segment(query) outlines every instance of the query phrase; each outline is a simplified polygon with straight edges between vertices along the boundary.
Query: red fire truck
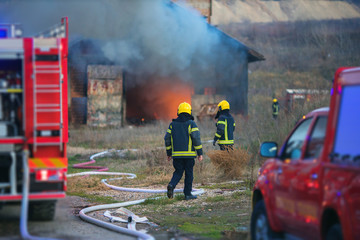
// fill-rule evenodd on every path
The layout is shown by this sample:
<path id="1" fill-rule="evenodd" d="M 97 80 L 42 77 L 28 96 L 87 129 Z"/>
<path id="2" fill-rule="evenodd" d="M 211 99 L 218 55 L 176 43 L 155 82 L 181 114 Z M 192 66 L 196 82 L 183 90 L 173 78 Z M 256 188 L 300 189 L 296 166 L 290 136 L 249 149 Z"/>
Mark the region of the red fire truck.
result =
<path id="1" fill-rule="evenodd" d="M 11 24 L 0 24 L 0 202 L 1 206 L 8 202 L 19 202 L 26 196 L 29 201 L 29 218 L 33 220 L 52 220 L 54 216 L 56 200 L 65 197 L 67 164 L 66 147 L 68 140 L 67 67 L 68 45 L 68 20 L 65 16 L 60 24 L 35 37 L 21 37 L 22 31 L 19 25 Z"/>
<path id="2" fill-rule="evenodd" d="M 252 239 L 264 239 L 279 238 L 285 233 L 305 239 L 339 239 L 353 240 L 360 239 L 360 121 L 360 67 L 355 68 L 341 68 L 336 72 L 332 89 L 330 107 L 318 109 L 311 112 L 297 124 L 279 150 L 275 142 L 264 142 L 260 149 L 261 155 L 269 158 L 261 168 L 253 192 L 253 210 L 251 222 L 251 231 Z"/>

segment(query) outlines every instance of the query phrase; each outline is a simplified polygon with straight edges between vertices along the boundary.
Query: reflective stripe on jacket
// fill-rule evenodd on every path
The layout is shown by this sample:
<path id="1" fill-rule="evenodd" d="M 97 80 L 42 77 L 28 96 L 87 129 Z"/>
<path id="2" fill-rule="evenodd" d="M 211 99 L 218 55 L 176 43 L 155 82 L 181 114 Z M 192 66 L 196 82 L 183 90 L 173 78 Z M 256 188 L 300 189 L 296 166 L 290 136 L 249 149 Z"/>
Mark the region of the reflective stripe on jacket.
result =
<path id="1" fill-rule="evenodd" d="M 277 103 L 273 103 L 272 105 L 273 115 L 278 115 L 279 111 L 279 104 Z"/>
<path id="2" fill-rule="evenodd" d="M 170 124 L 164 138 L 167 154 L 168 156 L 172 156 L 174 158 L 194 158 L 198 155 L 202 155 L 202 146 L 200 136 L 200 132 L 195 122 L 192 120 L 191 115 L 187 114 L 180 114 L 178 118 L 173 120 Z"/>
<path id="3" fill-rule="evenodd" d="M 216 122 L 217 129 L 214 140 L 219 140 L 218 143 L 221 144 L 225 144 L 229 145 L 230 144 L 234 144 L 234 138 L 233 133 L 235 129 L 235 122 L 232 116 L 231 115 L 228 111 L 224 110 L 220 115 L 217 124 Z"/>

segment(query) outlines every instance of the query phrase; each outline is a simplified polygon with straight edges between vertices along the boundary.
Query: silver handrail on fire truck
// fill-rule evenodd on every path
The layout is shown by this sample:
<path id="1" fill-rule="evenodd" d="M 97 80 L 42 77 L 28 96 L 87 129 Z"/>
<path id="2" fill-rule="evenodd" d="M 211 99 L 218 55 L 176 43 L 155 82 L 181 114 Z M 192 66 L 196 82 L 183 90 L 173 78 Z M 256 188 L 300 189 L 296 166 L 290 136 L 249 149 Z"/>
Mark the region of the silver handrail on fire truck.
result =
<path id="1" fill-rule="evenodd" d="M 60 145 L 60 151 L 64 150 L 63 149 L 62 141 L 63 139 L 63 107 L 62 94 L 63 96 L 62 89 L 63 81 L 62 66 L 61 62 L 62 58 L 61 53 L 62 47 L 61 42 L 59 38 L 57 38 L 58 52 L 58 56 L 59 62 L 58 60 L 59 68 L 59 79 L 60 97 L 60 125 L 59 129 Z"/>

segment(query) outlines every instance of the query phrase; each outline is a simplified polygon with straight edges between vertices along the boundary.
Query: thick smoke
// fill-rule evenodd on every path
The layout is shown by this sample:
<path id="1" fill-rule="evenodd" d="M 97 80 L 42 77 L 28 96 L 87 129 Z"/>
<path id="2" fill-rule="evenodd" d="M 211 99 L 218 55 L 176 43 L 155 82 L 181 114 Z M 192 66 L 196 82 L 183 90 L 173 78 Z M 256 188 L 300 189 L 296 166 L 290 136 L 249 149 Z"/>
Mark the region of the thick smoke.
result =
<path id="1" fill-rule="evenodd" d="M 78 39 L 94 39 L 107 58 L 115 63 L 123 66 L 126 71 L 140 75 L 148 75 L 157 74 L 161 76 L 179 75 L 184 81 L 197 81 L 206 84 L 214 81 L 213 69 L 215 65 L 231 63 L 233 59 L 228 49 L 222 46 L 218 32 L 208 26 L 205 19 L 197 12 L 188 8 L 179 7 L 168 0 L 61 0 L 13 0 L 0 2 L 0 20 L 8 22 L 17 22 L 22 23 L 26 36 L 35 34 L 59 22 L 62 16 L 69 16 L 69 22 L 70 44 Z"/>
<path id="2" fill-rule="evenodd" d="M 160 0 L 148 1 L 134 0 L 136 1 L 118 2 L 118 9 L 126 9 L 125 14 L 121 18 L 118 29 L 124 33 L 120 38 L 105 44 L 102 49 L 107 57 L 112 60 L 119 63 L 129 71 L 137 74 L 146 75 L 151 75 L 156 74 L 162 76 L 168 76 L 173 75 L 182 76 L 183 80 L 194 80 L 195 71 L 208 71 L 214 64 L 216 56 L 214 51 L 219 42 L 219 38 L 217 34 L 208 27 L 205 20 L 197 12 L 181 8 L 167 1 Z"/>
<path id="3" fill-rule="evenodd" d="M 213 27 L 209 26 L 204 18 L 196 11 L 186 7 L 177 5 L 168 0 L 28 0 L 2 0 L 0 4 L 0 22 L 22 23 L 25 35 L 29 36 L 34 35 L 60 22 L 61 17 L 69 16 L 69 48 L 77 57 L 69 56 L 69 63 L 83 71 L 88 64 L 112 64 L 119 65 L 133 77 L 127 84 L 127 88 L 138 85 L 142 85 L 157 76 L 162 79 L 178 79 L 192 84 L 196 93 L 200 93 L 203 87 L 216 87 L 234 103 L 248 100 L 240 100 L 237 96 L 233 101 L 231 95 L 238 96 L 239 72 L 247 56 L 239 54 L 241 44 L 227 37 Z M 80 45 L 91 46 L 99 56 L 93 57 L 102 60 L 90 62 L 81 55 L 82 48 L 73 49 Z"/>

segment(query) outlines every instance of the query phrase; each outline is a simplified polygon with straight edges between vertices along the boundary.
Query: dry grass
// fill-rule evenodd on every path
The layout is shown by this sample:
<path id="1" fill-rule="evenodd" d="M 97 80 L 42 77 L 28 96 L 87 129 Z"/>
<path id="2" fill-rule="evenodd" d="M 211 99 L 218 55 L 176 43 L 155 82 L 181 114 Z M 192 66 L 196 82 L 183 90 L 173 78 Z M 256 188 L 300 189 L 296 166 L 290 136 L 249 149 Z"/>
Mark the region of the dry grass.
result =
<path id="1" fill-rule="evenodd" d="M 158 169 L 147 169 L 145 172 L 146 177 L 144 178 L 142 182 L 146 185 L 149 186 L 153 186 L 160 185 L 167 186 L 172 176 L 172 170 L 169 163 L 169 168 L 168 166 L 166 171 L 164 168 Z"/>
<path id="2" fill-rule="evenodd" d="M 109 189 L 101 182 L 101 178 L 93 176 L 76 176 L 78 177 L 73 177 L 68 179 L 67 186 L 68 184 L 68 190 L 71 192 L 81 192 L 100 191 L 104 191 Z"/>
<path id="3" fill-rule="evenodd" d="M 247 150 L 240 148 L 235 148 L 234 150 L 224 151 L 217 150 L 208 152 L 207 154 L 210 158 L 211 162 L 219 172 L 223 172 L 223 179 L 240 179 L 243 175 L 247 168 L 248 163 L 250 159 L 250 156 Z"/>
<path id="4" fill-rule="evenodd" d="M 147 156 L 147 166 L 150 168 L 157 167 L 166 166 L 167 161 L 167 157 L 166 152 L 164 149 L 152 149 L 154 150 L 149 150 Z"/>
<path id="5" fill-rule="evenodd" d="M 215 167 L 206 156 L 204 156 L 204 160 L 202 162 L 196 161 L 194 168 L 194 182 L 201 183 L 202 185 L 206 185 L 207 183 L 216 182 L 220 181 L 219 175 L 217 170 Z"/>
<path id="6" fill-rule="evenodd" d="M 123 128 L 119 128 L 113 127 L 105 128 L 85 127 L 87 126 L 79 127 L 72 126 L 69 128 L 70 132 L 70 136 L 69 140 L 72 147 L 78 147 L 102 149 L 107 149 L 111 148 L 118 149 L 137 149 L 141 148 L 162 146 L 165 133 L 169 123 L 159 122 L 157 123 L 139 127 L 131 126 L 127 126 Z"/>
<path id="7" fill-rule="evenodd" d="M 172 163 L 173 160 L 169 161 L 167 159 L 166 153 L 164 149 L 155 149 L 157 150 L 152 150 L 148 152 L 147 157 L 147 168 L 141 174 L 146 176 L 145 180 L 149 185 L 154 184 L 164 183 L 168 183 L 170 180 L 174 171 Z M 211 163 L 209 159 L 205 155 L 205 159 L 200 163 L 196 158 L 194 169 L 194 182 L 205 184 L 205 183 L 217 181 L 218 176 L 218 172 L 216 168 Z M 184 179 L 182 179 L 180 183 L 182 183 Z"/>

